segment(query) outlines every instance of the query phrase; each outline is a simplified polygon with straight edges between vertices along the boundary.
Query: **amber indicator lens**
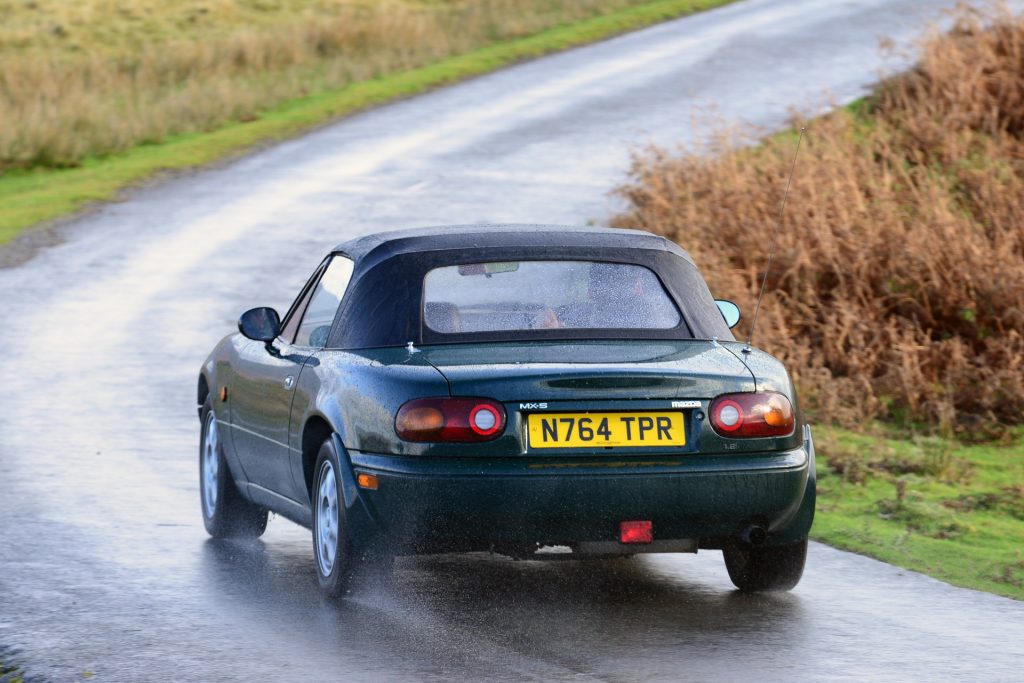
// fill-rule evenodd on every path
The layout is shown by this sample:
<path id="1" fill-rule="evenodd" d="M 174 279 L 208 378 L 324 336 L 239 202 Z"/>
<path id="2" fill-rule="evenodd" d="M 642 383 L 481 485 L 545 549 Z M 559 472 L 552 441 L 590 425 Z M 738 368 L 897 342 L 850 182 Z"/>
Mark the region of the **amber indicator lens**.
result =
<path id="1" fill-rule="evenodd" d="M 395 421 L 396 432 L 403 440 L 415 442 L 482 442 L 497 438 L 503 433 L 506 423 L 505 408 L 499 403 L 487 398 L 426 398 L 409 401 L 400 408 Z"/>
<path id="2" fill-rule="evenodd" d="M 445 425 L 445 415 L 439 408 L 431 406 L 416 406 L 400 413 L 400 431 L 425 434 L 439 432 Z"/>
<path id="3" fill-rule="evenodd" d="M 357 474 L 357 483 L 360 488 L 371 490 L 377 490 L 379 485 L 378 479 L 375 475 L 364 473 Z"/>
<path id="4" fill-rule="evenodd" d="M 712 401 L 709 412 L 711 424 L 717 433 L 728 438 L 757 438 L 787 436 L 793 433 L 795 426 L 795 418 L 792 405 L 786 396 L 776 392 L 751 392 L 745 393 L 722 395 Z"/>

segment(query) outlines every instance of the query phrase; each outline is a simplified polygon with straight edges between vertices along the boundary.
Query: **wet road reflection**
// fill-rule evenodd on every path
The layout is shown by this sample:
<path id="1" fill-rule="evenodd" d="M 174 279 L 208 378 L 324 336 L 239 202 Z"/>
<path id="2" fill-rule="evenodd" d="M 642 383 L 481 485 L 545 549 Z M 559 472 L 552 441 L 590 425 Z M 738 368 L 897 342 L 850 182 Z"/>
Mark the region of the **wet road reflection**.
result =
<path id="1" fill-rule="evenodd" d="M 543 662 L 544 675 L 609 679 L 678 680 L 679 671 L 715 677 L 727 672 L 749 672 L 749 665 L 737 656 L 745 641 L 756 649 L 781 647 L 796 656 L 802 650 L 808 627 L 801 598 L 797 593 L 750 596 L 702 581 L 701 571 L 671 556 L 592 561 L 514 561 L 484 554 L 400 558 L 392 578 L 365 577 L 345 600 L 337 603 L 317 598 L 315 579 L 304 547 L 295 556 L 265 542 L 209 541 L 204 544 L 202 567 L 213 589 L 207 597 L 227 610 L 267 614 L 316 615 L 316 627 L 300 637 L 319 638 L 326 632 L 332 635 L 323 642 L 346 658 L 368 652 L 415 657 L 417 671 L 468 665 L 482 657 L 510 663 Z M 441 660 L 429 655 L 443 651 Z"/>

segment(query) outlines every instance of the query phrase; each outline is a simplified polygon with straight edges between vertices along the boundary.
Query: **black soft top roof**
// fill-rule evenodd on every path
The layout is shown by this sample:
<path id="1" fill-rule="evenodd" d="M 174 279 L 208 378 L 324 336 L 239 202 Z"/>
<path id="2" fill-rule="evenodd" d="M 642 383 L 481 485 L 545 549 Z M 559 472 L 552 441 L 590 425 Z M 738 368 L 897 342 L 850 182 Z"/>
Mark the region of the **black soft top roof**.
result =
<path id="1" fill-rule="evenodd" d="M 367 259 L 367 266 L 399 254 L 457 249 L 496 248 L 574 247 L 651 249 L 671 252 L 693 263 L 688 253 L 676 244 L 660 236 L 641 230 L 553 225 L 511 224 L 481 224 L 477 225 L 435 226 L 370 234 L 340 244 L 332 251 L 347 255 L 358 264 Z"/>
<path id="2" fill-rule="evenodd" d="M 662 237 L 640 230 L 541 225 L 465 225 L 432 227 L 372 234 L 340 244 L 331 252 L 344 255 L 354 260 L 353 275 L 328 339 L 328 348 L 354 349 L 405 345 L 409 341 L 420 344 L 484 341 L 531 341 L 640 338 L 645 339 L 734 339 L 691 257 L 678 245 Z M 427 272 L 436 267 L 488 261 L 541 260 L 551 259 L 586 260 L 640 264 L 656 272 L 683 316 L 678 327 L 668 330 L 621 330 L 540 329 L 509 332 L 441 334 L 422 325 L 423 280 Z"/>

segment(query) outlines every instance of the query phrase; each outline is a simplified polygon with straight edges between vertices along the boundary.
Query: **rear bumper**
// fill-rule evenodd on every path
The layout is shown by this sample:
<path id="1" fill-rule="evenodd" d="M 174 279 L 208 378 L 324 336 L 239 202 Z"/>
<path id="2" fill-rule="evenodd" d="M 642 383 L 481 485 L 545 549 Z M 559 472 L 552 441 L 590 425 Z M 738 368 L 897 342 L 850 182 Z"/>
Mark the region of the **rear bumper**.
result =
<path id="1" fill-rule="evenodd" d="M 653 520 L 655 539 L 697 539 L 711 547 L 755 523 L 769 530 L 769 542 L 781 543 L 800 538 L 809 530 L 814 504 L 813 444 L 807 429 L 804 446 L 787 452 L 736 456 L 651 456 L 603 459 L 530 457 L 490 459 L 461 459 L 385 456 L 351 451 L 353 471 L 377 476 L 378 490 L 358 489 L 361 504 L 350 509 L 360 539 L 414 552 L 481 549 L 528 543 L 552 545 L 615 541 L 622 520 Z"/>

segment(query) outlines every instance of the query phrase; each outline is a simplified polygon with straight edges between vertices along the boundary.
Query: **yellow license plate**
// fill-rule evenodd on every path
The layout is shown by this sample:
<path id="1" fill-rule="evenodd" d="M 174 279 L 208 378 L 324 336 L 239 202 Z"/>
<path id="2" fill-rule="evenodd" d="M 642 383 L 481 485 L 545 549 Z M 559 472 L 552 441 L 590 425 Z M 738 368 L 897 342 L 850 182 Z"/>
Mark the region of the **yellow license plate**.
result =
<path id="1" fill-rule="evenodd" d="M 529 444 L 531 448 L 573 448 L 685 446 L 684 414 L 680 412 L 650 412 L 634 413 L 590 412 L 586 413 L 545 413 L 528 415 Z"/>

